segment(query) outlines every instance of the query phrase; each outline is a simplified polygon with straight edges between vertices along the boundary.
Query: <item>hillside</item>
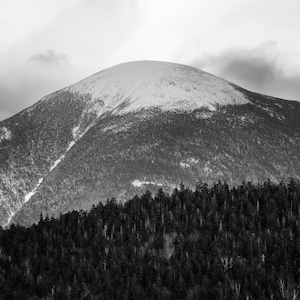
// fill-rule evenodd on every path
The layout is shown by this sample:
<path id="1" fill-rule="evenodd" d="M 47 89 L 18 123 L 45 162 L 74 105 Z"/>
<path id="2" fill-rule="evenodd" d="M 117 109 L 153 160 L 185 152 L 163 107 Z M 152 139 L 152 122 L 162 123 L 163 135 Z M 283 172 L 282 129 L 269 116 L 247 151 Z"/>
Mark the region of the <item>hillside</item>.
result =
<path id="1" fill-rule="evenodd" d="M 100 202 L 89 211 L 72 211 L 56 219 L 41 215 L 38 223 L 28 228 L 12 225 L 8 230 L 0 230 L 0 299 L 7 299 L 124 299 L 201 299 L 205 300 L 260 299 L 296 299 L 299 295 L 300 265 L 299 199 L 300 195 L 300 182 L 291 181 L 287 184 L 273 184 L 269 181 L 262 184 L 254 185 L 248 182 L 230 189 L 226 183 L 220 182 L 209 188 L 206 184 L 198 183 L 196 190 L 185 189 L 183 185 L 169 196 L 160 189 L 154 196 L 149 191 L 140 197 L 135 197 L 124 204 L 118 204 L 113 198 L 104 204 Z"/>
<path id="2" fill-rule="evenodd" d="M 148 189 L 154 193 L 160 186 L 170 193 L 182 178 L 188 186 L 194 186 L 196 177 L 210 184 L 221 179 L 233 185 L 242 181 L 260 182 L 269 179 L 276 182 L 294 177 L 299 179 L 300 169 L 300 103 L 278 99 L 250 92 L 222 79 L 192 67 L 170 63 L 148 61 L 127 63 L 104 70 L 68 87 L 45 97 L 31 107 L 10 118 L 0 122 L 0 224 L 4 226 L 13 222 L 28 225 L 38 221 L 41 212 L 53 216 L 75 209 L 88 209 L 99 199 L 116 198 L 123 202 L 135 195 L 140 195 Z"/>

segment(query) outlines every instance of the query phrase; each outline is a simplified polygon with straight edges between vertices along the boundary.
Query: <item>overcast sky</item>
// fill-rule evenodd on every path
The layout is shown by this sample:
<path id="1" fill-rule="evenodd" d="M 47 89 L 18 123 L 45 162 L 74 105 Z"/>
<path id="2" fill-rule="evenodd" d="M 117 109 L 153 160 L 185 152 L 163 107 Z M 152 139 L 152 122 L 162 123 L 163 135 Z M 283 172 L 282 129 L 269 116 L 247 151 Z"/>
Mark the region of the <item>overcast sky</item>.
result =
<path id="1" fill-rule="evenodd" d="M 288 99 L 300 100 L 300 0 L 142 0 L 0 0 L 0 118 L 13 114 L 31 105 L 47 94 L 69 85 L 105 68 L 124 62 L 139 60 L 160 60 L 181 63 L 194 66 L 234 82 L 250 90 Z"/>

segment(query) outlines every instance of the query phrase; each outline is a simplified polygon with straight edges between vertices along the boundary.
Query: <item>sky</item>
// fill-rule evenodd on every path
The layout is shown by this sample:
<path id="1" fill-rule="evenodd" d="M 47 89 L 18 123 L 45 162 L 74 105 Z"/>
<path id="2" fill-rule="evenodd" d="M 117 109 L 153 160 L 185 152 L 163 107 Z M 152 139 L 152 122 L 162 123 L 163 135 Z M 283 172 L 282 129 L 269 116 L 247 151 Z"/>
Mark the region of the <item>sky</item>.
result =
<path id="1" fill-rule="evenodd" d="M 104 69 L 120 63 L 139 60 L 154 60 L 174 62 L 194 66 L 235 83 L 249 90 L 281 98 L 300 101 L 300 0 L 125 0 L 0 0 L 0 120 L 16 113 L 30 106 L 46 95 L 76 82 Z"/>

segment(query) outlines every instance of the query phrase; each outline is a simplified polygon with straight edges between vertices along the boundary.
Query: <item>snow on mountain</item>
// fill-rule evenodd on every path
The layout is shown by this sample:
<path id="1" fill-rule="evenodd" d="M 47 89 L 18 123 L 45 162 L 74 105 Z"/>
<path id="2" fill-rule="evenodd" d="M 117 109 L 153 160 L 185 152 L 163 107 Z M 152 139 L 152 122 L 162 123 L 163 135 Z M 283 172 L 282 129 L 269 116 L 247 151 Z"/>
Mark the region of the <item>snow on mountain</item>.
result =
<path id="1" fill-rule="evenodd" d="M 202 107 L 207 107 L 214 112 L 217 105 L 235 105 L 244 104 L 249 102 L 245 95 L 237 90 L 227 81 L 195 68 L 183 65 L 165 62 L 147 61 L 137 61 L 118 65 L 95 74 L 65 89 L 66 90 L 82 94 L 90 94 L 95 103 L 92 109 L 98 116 L 105 112 L 112 112 L 115 114 L 122 114 L 154 107 L 159 108 L 165 111 L 190 111 Z"/>
<path id="2" fill-rule="evenodd" d="M 144 181 L 144 180 L 142 181 L 137 179 L 133 181 L 132 184 L 135 187 L 142 187 L 144 185 L 150 185 L 159 186 L 163 186 L 163 184 L 150 181 Z"/>
<path id="3" fill-rule="evenodd" d="M 10 140 L 12 138 L 12 134 L 11 131 L 4 126 L 0 128 L 0 144 L 2 140 Z"/>
<path id="4" fill-rule="evenodd" d="M 31 107 L 0 123 L 0 224 L 5 226 L 11 223 L 29 224 L 38 221 L 41 212 L 45 215 L 53 216 L 75 209 L 89 209 L 91 205 L 112 197 L 124 201 L 148 189 L 154 192 L 160 187 L 170 192 L 183 180 L 185 185 L 192 187 L 198 178 L 209 183 L 222 179 L 232 184 L 248 181 L 260 182 L 268 178 L 278 181 L 289 177 L 300 178 L 300 125 L 299 120 L 300 106 L 299 102 L 281 100 L 250 92 L 213 75 L 191 67 L 172 63 L 148 61 L 141 61 L 118 65 L 95 74 L 73 85 L 49 95 Z"/>

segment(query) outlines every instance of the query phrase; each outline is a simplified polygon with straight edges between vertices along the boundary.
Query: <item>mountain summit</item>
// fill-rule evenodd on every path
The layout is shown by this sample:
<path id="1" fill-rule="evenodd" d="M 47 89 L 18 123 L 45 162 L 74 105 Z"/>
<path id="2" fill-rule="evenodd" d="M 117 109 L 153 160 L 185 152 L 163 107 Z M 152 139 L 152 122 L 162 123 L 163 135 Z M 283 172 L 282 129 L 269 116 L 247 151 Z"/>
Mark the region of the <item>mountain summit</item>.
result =
<path id="1" fill-rule="evenodd" d="M 0 122 L 0 225 L 6 225 L 14 221 L 27 225 L 38 220 L 40 213 L 54 215 L 74 209 L 88 209 L 92 204 L 114 197 L 120 200 L 125 200 L 148 189 L 154 192 L 159 187 L 171 191 L 182 179 L 185 184 L 193 187 L 198 179 L 209 183 L 220 179 L 232 184 L 245 180 L 258 181 L 269 179 L 277 181 L 291 177 L 300 178 L 300 103 L 278 99 L 251 92 L 210 74 L 188 66 L 164 62 L 142 61 L 121 64 L 95 74 L 73 85 L 45 97 L 31 107 L 12 117 Z"/>
<path id="2" fill-rule="evenodd" d="M 190 111 L 202 107 L 207 107 L 214 110 L 217 105 L 223 105 L 244 104 L 249 102 L 242 93 L 238 91 L 226 81 L 203 71 L 188 66 L 171 63 L 151 61 L 141 61 L 121 64 L 105 70 L 83 80 L 67 89 L 72 92 L 91 95 L 93 100 L 101 100 L 101 105 L 97 112 L 99 116 L 105 112 L 112 112 L 116 114 L 122 114 L 155 107 L 167 111 Z"/>

